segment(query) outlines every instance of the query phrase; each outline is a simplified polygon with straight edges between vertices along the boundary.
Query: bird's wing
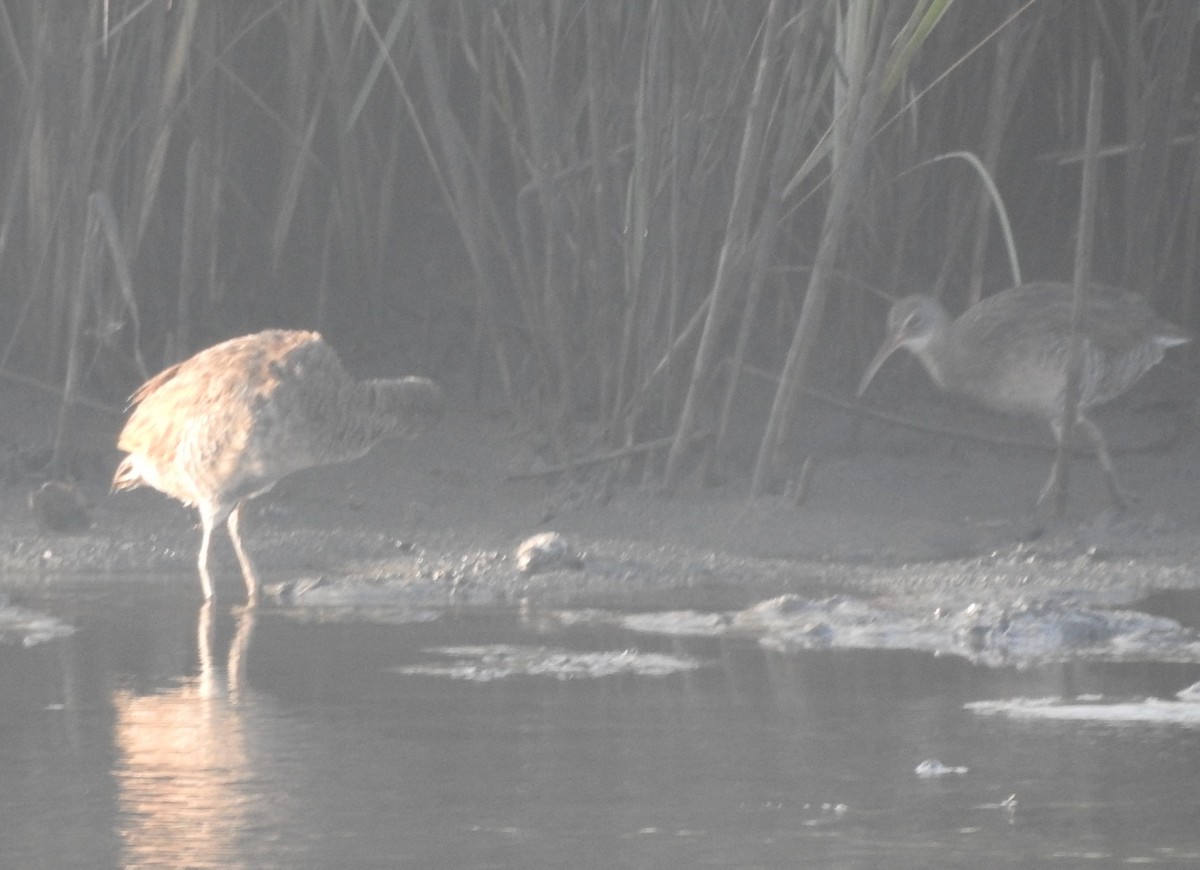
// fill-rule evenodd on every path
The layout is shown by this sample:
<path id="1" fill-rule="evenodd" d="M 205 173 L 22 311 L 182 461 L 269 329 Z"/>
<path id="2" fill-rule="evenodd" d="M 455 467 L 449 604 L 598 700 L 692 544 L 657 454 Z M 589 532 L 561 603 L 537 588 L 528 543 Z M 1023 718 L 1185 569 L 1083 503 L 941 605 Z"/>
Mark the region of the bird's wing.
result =
<path id="1" fill-rule="evenodd" d="M 1006 290 L 984 299 L 960 318 L 960 322 L 971 324 L 969 331 L 973 344 L 1017 348 L 1023 346 L 1055 347 L 1060 343 L 1065 349 L 1070 333 L 1073 302 L 1073 286 L 1064 282 L 1037 282 Z M 1179 331 L 1158 317 L 1143 296 L 1096 283 L 1092 288 L 1080 322 L 1080 329 L 1085 342 L 1102 355 L 1124 355 L 1160 333 L 1173 334 Z"/>

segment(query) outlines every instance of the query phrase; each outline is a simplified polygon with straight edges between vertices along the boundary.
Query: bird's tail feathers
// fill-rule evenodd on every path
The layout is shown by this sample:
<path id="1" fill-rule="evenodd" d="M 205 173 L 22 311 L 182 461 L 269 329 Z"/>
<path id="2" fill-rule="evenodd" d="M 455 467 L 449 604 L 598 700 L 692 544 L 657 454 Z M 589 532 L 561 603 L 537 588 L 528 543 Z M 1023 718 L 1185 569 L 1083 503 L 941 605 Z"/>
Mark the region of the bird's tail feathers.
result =
<path id="1" fill-rule="evenodd" d="M 133 489 L 143 485 L 144 481 L 141 475 L 135 468 L 131 456 L 126 456 L 117 468 L 114 475 L 111 486 L 111 491 L 115 492 Z"/>

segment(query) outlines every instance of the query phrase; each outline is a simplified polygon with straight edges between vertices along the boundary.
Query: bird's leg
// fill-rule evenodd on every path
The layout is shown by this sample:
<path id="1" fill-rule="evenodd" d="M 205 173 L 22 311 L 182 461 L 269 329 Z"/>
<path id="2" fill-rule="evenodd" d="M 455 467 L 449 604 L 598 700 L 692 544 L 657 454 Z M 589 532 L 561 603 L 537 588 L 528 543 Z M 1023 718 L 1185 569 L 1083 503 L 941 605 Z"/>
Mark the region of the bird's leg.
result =
<path id="1" fill-rule="evenodd" d="M 1098 426 L 1080 412 L 1076 419 L 1076 424 L 1091 443 L 1105 472 L 1107 485 L 1111 501 L 1117 510 L 1122 510 L 1128 507 L 1132 498 L 1121 488 L 1117 480 L 1114 467 L 1103 436 Z"/>
<path id="2" fill-rule="evenodd" d="M 1060 421 L 1056 418 L 1051 421 L 1051 426 L 1056 443 L 1058 447 L 1049 477 L 1039 494 L 1036 504 L 1040 507 L 1052 494 L 1057 492 L 1064 484 L 1063 479 L 1065 463 L 1069 461 L 1068 451 L 1063 449 L 1062 441 L 1063 437 L 1063 428 Z"/>
<path id="3" fill-rule="evenodd" d="M 1115 469 L 1108 451 L 1104 437 L 1098 426 L 1081 412 L 1076 418 L 1076 427 L 1082 432 L 1094 449 L 1106 475 L 1106 482 L 1112 506 L 1119 511 L 1127 508 L 1133 499 L 1121 488 L 1116 478 Z M 1062 465 L 1067 460 L 1068 454 L 1066 450 L 1060 450 L 1057 455 L 1049 477 L 1038 498 L 1037 504 L 1041 505 L 1059 485 L 1059 480 L 1063 472 Z M 1056 441 L 1062 441 L 1062 426 L 1056 421 L 1052 425 Z"/>
<path id="4" fill-rule="evenodd" d="M 1061 461 L 1062 453 L 1060 452 L 1056 456 L 1048 479 L 1040 492 L 1036 504 L 1039 506 L 1043 504 L 1052 493 L 1056 491 L 1060 484 L 1063 462 Z"/>
<path id="5" fill-rule="evenodd" d="M 202 537 L 198 558 L 198 568 L 202 587 L 202 591 L 205 601 L 212 601 L 214 597 L 214 590 L 212 580 L 208 568 L 208 558 L 210 549 L 212 532 L 215 519 L 212 513 L 201 509 Z"/>
<path id="6" fill-rule="evenodd" d="M 227 526 L 232 543 L 242 571 L 247 590 L 247 604 L 251 606 L 256 605 L 259 601 L 259 582 L 256 570 L 243 544 L 238 530 L 240 513 L 240 509 L 244 503 L 244 501 L 238 503 L 230 513 L 227 519 Z"/>

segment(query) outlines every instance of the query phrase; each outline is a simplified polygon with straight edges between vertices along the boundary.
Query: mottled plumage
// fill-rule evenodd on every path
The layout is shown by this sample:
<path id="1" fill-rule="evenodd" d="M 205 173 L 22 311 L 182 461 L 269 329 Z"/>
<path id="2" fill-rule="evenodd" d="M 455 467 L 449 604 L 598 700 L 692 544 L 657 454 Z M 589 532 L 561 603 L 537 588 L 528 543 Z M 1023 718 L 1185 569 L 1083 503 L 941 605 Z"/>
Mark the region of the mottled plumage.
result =
<path id="1" fill-rule="evenodd" d="M 1021 285 L 985 298 L 952 322 L 941 303 L 927 295 L 913 295 L 897 301 L 889 312 L 887 337 L 864 373 L 858 392 L 860 396 L 888 357 L 902 346 L 917 356 L 940 389 L 965 395 L 1001 413 L 1034 415 L 1046 419 L 1060 440 L 1067 378 L 1073 290 L 1069 283 L 1045 282 Z M 1079 327 L 1083 359 L 1076 424 L 1094 446 L 1107 476 L 1110 494 L 1117 505 L 1125 503 L 1101 432 L 1085 411 L 1119 396 L 1162 359 L 1166 349 L 1190 340 L 1182 330 L 1157 316 L 1142 296 L 1102 286 L 1093 287 Z M 1045 498 L 1056 477 L 1053 472 L 1038 501 Z"/>
<path id="2" fill-rule="evenodd" d="M 439 388 L 427 378 L 356 381 L 346 372 L 334 351 L 314 332 L 271 330 L 225 341 L 163 371 L 140 387 L 131 398 L 132 412 L 118 439 L 118 448 L 128 454 L 115 472 L 113 490 L 124 490 L 146 485 L 199 509 L 203 532 L 198 565 L 205 598 L 214 596 L 207 561 L 213 526 L 226 521 L 252 603 L 258 596 L 258 577 L 238 532 L 239 512 L 244 501 L 268 490 L 281 478 L 300 469 L 354 459 L 366 453 L 378 440 L 390 436 L 414 436 L 436 424 L 445 405 Z"/>

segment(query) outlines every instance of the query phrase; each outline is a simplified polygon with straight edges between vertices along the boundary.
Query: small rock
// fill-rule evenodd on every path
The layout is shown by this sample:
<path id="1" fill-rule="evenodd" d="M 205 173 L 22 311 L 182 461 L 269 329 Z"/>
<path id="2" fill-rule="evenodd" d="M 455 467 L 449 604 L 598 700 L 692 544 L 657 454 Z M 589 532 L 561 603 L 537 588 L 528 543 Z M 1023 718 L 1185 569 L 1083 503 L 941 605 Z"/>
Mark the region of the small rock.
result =
<path id="1" fill-rule="evenodd" d="M 29 507 L 40 528 L 46 531 L 58 533 L 78 533 L 86 530 L 93 524 L 90 511 L 82 495 L 72 484 L 56 481 L 48 481 L 37 489 L 30 492 L 28 499 Z"/>
<path id="2" fill-rule="evenodd" d="M 965 766 L 948 766 L 936 759 L 927 759 L 916 766 L 915 772 L 918 777 L 925 778 L 934 778 L 955 775 L 965 775 L 970 769 Z"/>
<path id="3" fill-rule="evenodd" d="M 532 574 L 561 569 L 582 570 L 584 566 L 583 559 L 567 538 L 556 532 L 547 532 L 537 534 L 523 541 L 516 550 L 516 568 L 523 573 Z"/>

